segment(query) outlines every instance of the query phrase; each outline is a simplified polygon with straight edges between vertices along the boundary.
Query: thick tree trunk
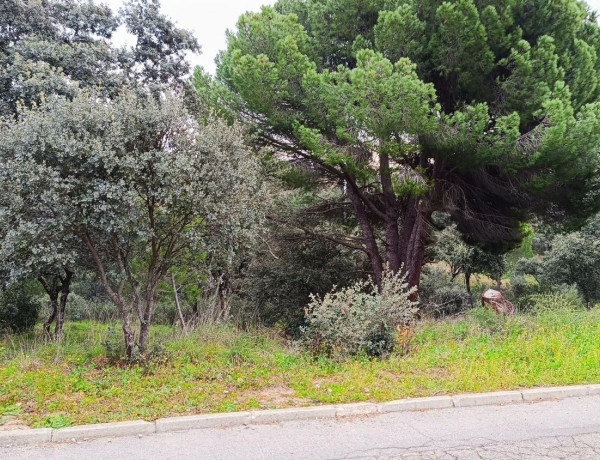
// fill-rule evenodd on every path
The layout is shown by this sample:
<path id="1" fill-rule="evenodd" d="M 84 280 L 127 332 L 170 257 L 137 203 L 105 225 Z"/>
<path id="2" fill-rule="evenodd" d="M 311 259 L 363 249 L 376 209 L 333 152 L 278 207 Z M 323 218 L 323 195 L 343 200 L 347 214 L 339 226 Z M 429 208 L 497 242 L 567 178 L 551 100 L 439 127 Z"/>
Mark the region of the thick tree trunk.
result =
<path id="1" fill-rule="evenodd" d="M 380 172 L 383 194 L 383 198 L 385 205 L 385 232 L 386 260 L 388 267 L 392 272 L 396 273 L 401 269 L 402 263 L 400 251 L 399 218 L 399 209 L 397 200 L 393 188 L 389 158 L 388 154 L 380 154 Z"/>
<path id="2" fill-rule="evenodd" d="M 407 273 L 407 282 L 410 287 L 419 287 L 422 268 L 425 258 L 425 254 L 427 234 L 427 228 L 430 215 L 430 212 L 423 210 L 424 204 L 418 198 L 412 197 L 407 200 L 402 227 L 400 234 L 399 254 L 402 262 L 404 272 Z M 418 298 L 418 294 L 415 292 L 414 299 Z"/>
<path id="3" fill-rule="evenodd" d="M 377 244 L 374 232 L 370 222 L 363 202 L 362 201 L 356 188 L 356 184 L 350 183 L 347 192 L 353 206 L 364 240 L 367 254 L 368 254 L 373 272 L 374 280 L 378 287 L 381 287 L 381 283 L 383 270 L 383 265 Z"/>

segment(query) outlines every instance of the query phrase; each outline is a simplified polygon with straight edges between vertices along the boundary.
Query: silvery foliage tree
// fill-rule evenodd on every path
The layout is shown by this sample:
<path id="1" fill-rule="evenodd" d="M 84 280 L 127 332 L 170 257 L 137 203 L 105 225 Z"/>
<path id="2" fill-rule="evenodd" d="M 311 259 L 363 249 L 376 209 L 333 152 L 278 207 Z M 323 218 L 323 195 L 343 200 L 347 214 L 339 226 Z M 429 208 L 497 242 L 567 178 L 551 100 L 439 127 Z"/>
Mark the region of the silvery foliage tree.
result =
<path id="1" fill-rule="evenodd" d="M 117 15 L 106 5 L 88 0 L 5 0 L 0 3 L 0 117 L 12 118 L 18 114 L 20 107 L 30 107 L 53 95 L 61 95 L 71 100 L 83 89 L 91 89 L 105 97 L 114 97 L 126 86 L 142 86 L 155 89 L 167 83 L 171 87 L 182 87 L 190 69 L 184 53 L 199 51 L 199 45 L 190 32 L 178 28 L 160 12 L 160 3 L 156 0 L 130 0 Z M 76 270 L 75 258 L 82 261 L 78 254 L 78 246 L 64 240 L 60 231 L 50 228 L 40 231 L 35 222 L 28 225 L 27 219 L 36 219 L 36 215 L 29 212 L 30 208 L 25 202 L 20 210 L 13 206 L 12 212 L 22 212 L 19 226 L 14 226 L 14 220 L 4 216 L 0 237 L 4 270 L 3 283 L 10 283 L 25 277 L 39 279 L 49 297 L 52 313 L 46 322 L 45 329 L 49 337 L 51 322 L 56 321 L 54 337 L 60 339 L 70 284 Z M 110 41 L 112 35 L 122 23 L 133 37 L 133 47 L 116 48 Z M 20 235 L 20 242 L 15 242 L 16 235 Z"/>
<path id="2" fill-rule="evenodd" d="M 180 98 L 168 95 L 158 99 L 130 91 L 112 100 L 84 93 L 69 101 L 62 98 L 53 98 L 41 108 L 21 112 L 17 120 L 5 124 L 0 132 L 0 200 L 2 213 L 13 213 L 17 222 L 24 214 L 18 207 L 28 207 L 27 215 L 35 215 L 35 219 L 24 218 L 23 226 L 31 228 L 31 234 L 53 235 L 69 248 L 77 246 L 70 241 L 77 239 L 85 248 L 109 297 L 117 307 L 122 321 L 127 355 L 131 357 L 137 348 L 142 353 L 147 347 L 149 330 L 160 284 L 181 254 L 187 251 L 206 251 L 216 246 L 234 251 L 241 245 L 251 241 L 256 224 L 260 221 L 264 194 L 260 179 L 260 165 L 244 146 L 242 129 L 216 120 L 199 123 L 186 111 Z M 140 327 L 136 342 L 131 320 L 133 312 L 139 317 Z"/>
<path id="3" fill-rule="evenodd" d="M 106 95 L 116 95 L 123 84 L 151 86 L 167 84 L 182 87 L 191 68 L 185 58 L 187 52 L 200 52 L 200 47 L 191 32 L 179 28 L 160 12 L 160 2 L 156 0 L 129 0 L 116 15 L 107 5 L 89 0 L 4 0 L 0 5 L 0 115 L 15 115 L 19 101 L 28 106 L 52 94 L 60 94 L 70 98 L 74 97 L 78 89 L 91 88 Z M 109 40 L 120 25 L 124 25 L 129 34 L 133 35 L 132 46 L 120 48 L 114 46 Z"/>
<path id="4" fill-rule="evenodd" d="M 62 329 L 69 290 L 76 266 L 80 260 L 79 242 L 71 235 L 65 234 L 61 222 L 45 220 L 45 213 L 55 205 L 52 201 L 55 197 L 50 193 L 39 193 L 45 186 L 44 170 L 40 170 L 35 165 L 31 165 L 32 169 L 26 172 L 28 177 L 34 177 L 38 173 L 42 174 L 37 181 L 25 185 L 21 170 L 9 170 L 10 162 L 2 167 L 0 203 L 0 259 L 2 263 L 2 279 L 8 284 L 21 279 L 35 278 L 40 282 L 50 299 L 51 314 L 44 324 L 44 330 L 47 336 L 60 341 L 62 334 Z M 55 331 L 51 335 L 51 324 L 55 322 Z M 4 144 L 5 137 L 1 137 L 0 143 Z"/>

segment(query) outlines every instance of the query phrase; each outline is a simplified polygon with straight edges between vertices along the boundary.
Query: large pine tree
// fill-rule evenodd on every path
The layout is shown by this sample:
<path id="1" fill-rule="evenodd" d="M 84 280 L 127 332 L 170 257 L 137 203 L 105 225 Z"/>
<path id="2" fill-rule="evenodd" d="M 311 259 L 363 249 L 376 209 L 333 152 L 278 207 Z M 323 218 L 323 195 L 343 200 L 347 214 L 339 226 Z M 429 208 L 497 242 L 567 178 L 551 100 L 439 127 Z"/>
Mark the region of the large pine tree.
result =
<path id="1" fill-rule="evenodd" d="M 236 30 L 228 34 L 228 48 L 219 58 L 218 79 L 236 94 L 238 114 L 255 124 L 261 141 L 314 168 L 333 183 L 343 185 L 361 234 L 362 249 L 367 253 L 377 282 L 386 263 L 394 270 L 407 269 L 410 285 L 418 285 L 426 247 L 430 217 L 435 210 L 449 212 L 469 242 L 499 246 L 519 239 L 519 223 L 528 211 L 563 210 L 587 212 L 598 200 L 589 199 L 589 187 L 598 170 L 600 135 L 599 73 L 600 28 L 585 3 L 574 0 L 549 1 L 531 0 L 280 0 L 274 7 L 241 16 Z"/>

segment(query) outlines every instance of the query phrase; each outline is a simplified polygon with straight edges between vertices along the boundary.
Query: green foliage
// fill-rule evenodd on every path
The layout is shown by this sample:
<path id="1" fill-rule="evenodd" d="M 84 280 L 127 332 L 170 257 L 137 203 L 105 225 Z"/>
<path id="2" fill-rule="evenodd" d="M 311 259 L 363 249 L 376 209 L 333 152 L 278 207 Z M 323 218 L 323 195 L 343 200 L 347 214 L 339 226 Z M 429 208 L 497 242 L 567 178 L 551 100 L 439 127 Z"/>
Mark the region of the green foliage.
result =
<path id="1" fill-rule="evenodd" d="M 476 327 L 485 333 L 496 335 L 502 333 L 507 325 L 505 323 L 505 318 L 501 315 L 496 314 L 492 309 L 483 307 L 478 307 L 469 311 L 467 315 L 468 320 L 472 322 Z"/>
<path id="2" fill-rule="evenodd" d="M 84 297 L 73 291 L 69 296 L 68 308 L 66 311 L 66 319 L 73 321 L 97 321 L 103 323 L 110 323 L 118 319 L 118 312 L 113 304 L 107 298 L 101 299 L 92 297 L 88 295 Z"/>
<path id="3" fill-rule="evenodd" d="M 485 84 L 485 79 L 494 66 L 494 55 L 489 48 L 485 26 L 480 21 L 478 10 L 473 0 L 461 0 L 451 3 L 446 1 L 440 5 L 436 12 L 435 21 L 437 26 L 429 41 L 428 50 L 431 55 L 431 65 L 435 72 L 457 81 L 459 88 L 467 88 L 474 97 L 482 97 L 477 93 Z"/>
<path id="4" fill-rule="evenodd" d="M 0 5 L 0 116 L 13 117 L 16 113 L 19 105 L 31 106 L 42 102 L 52 94 L 72 98 L 82 89 L 93 90 L 109 98 L 118 93 L 123 85 L 141 85 L 156 90 L 156 85 L 168 84 L 172 87 L 182 87 L 191 68 L 185 58 L 186 51 L 199 52 L 199 45 L 190 32 L 176 27 L 174 23 L 160 13 L 159 0 L 129 0 L 117 16 L 106 4 L 97 4 L 90 0 L 63 0 L 35 1 L 9 0 Z M 133 46 L 118 48 L 111 43 L 111 37 L 121 23 L 134 38 Z"/>
<path id="5" fill-rule="evenodd" d="M 35 297 L 32 292 L 31 286 L 26 283 L 20 283 L 3 290 L 0 294 L 0 331 L 8 331 L 16 333 L 21 333 L 29 331 L 35 326 L 41 307 L 40 303 Z"/>
<path id="6" fill-rule="evenodd" d="M 64 239 L 72 238 L 83 247 L 99 276 L 109 297 L 118 308 L 120 317 L 126 322 L 131 309 L 139 315 L 142 326 L 146 329 L 151 320 L 159 286 L 169 270 L 186 251 L 198 252 L 218 248 L 230 254 L 252 241 L 267 201 L 261 177 L 261 166 L 244 145 L 244 131 L 240 125 L 229 126 L 215 118 L 200 126 L 184 107 L 181 98 L 165 93 L 160 100 L 132 92 L 127 92 L 111 101 L 106 101 L 93 94 L 81 94 L 71 101 L 53 97 L 45 106 L 32 110 L 24 110 L 18 119 L 0 128 L 0 213 L 11 218 L 15 240 L 26 246 L 28 233 L 58 235 Z M 126 280 L 133 304 L 126 303 L 120 283 Z"/>
<path id="7" fill-rule="evenodd" d="M 531 275 L 545 288 L 562 285 L 575 285 L 588 306 L 600 300 L 600 241 L 591 234 L 579 232 L 573 232 L 567 234 L 555 236 L 551 243 L 551 248 L 541 258 L 533 259 L 521 259 L 515 267 L 515 274 L 527 274 Z M 584 231 L 591 231 L 592 226 L 588 226 Z"/>
<path id="8" fill-rule="evenodd" d="M 277 258 L 268 252 L 255 255 L 244 277 L 240 280 L 239 293 L 245 297 L 251 311 L 243 312 L 246 318 L 268 326 L 279 324 L 295 335 L 299 334 L 298 328 L 304 323 L 304 310 L 310 299 L 310 295 L 323 296 L 335 285 L 345 287 L 357 278 L 355 266 L 357 261 L 349 253 L 338 248 L 333 243 L 317 240 L 286 241 L 285 233 L 272 239 L 269 243 Z"/>
<path id="9" fill-rule="evenodd" d="M 336 357 L 354 356 L 364 354 L 371 356 L 381 356 L 387 354 L 393 350 L 398 329 L 412 325 L 417 311 L 417 304 L 409 299 L 416 289 L 408 289 L 404 276 L 386 272 L 383 278 L 380 293 L 372 280 L 357 282 L 346 288 L 337 291 L 333 290 L 322 298 L 313 295 L 306 311 L 306 327 L 304 331 L 304 342 L 315 352 L 323 352 Z"/>
<path id="10" fill-rule="evenodd" d="M 40 329 L 27 336 L 7 336 L 0 340 L 0 423 L 11 418 L 29 426 L 58 423 L 60 419 L 71 424 L 98 423 L 142 418 L 148 420 L 177 415 L 309 405 L 317 403 L 332 404 L 362 401 L 380 402 L 410 397 L 517 389 L 526 387 L 593 383 L 599 381 L 600 337 L 600 311 L 596 310 L 566 310 L 517 315 L 509 320 L 489 315 L 488 320 L 498 321 L 497 327 L 481 318 L 490 311 L 478 310 L 476 319 L 473 315 L 451 321 L 426 321 L 415 326 L 410 355 L 395 351 L 385 360 L 359 358 L 336 362 L 321 355 L 318 359 L 291 346 L 279 336 L 264 330 L 239 331 L 229 327 L 200 328 L 184 338 L 170 328 L 153 327 L 153 333 L 169 352 L 169 361 L 157 363 L 146 371 L 142 365 L 109 365 L 102 345 L 107 335 L 107 326 L 96 323 L 66 323 L 64 341 L 60 344 L 46 342 Z"/>
<path id="11" fill-rule="evenodd" d="M 487 275 L 493 279 L 497 279 L 502 276 L 506 268 L 504 258 L 502 255 L 495 254 L 480 247 L 472 245 L 466 243 L 455 225 L 451 225 L 436 234 L 435 242 L 431 249 L 435 260 L 445 261 L 450 267 L 450 272 L 453 279 L 460 274 L 462 274 L 469 278 L 476 273 Z M 466 288 L 470 289 L 468 284 Z M 466 279 L 467 283 L 470 281 Z"/>
<path id="12" fill-rule="evenodd" d="M 429 2 L 397 1 L 286 0 L 241 17 L 236 31 L 228 33 L 228 47 L 219 60 L 218 81 L 236 96 L 230 112 L 253 122 L 261 141 L 274 147 L 285 161 L 302 162 L 328 182 L 346 183 L 353 212 L 361 218 L 360 227 L 375 274 L 384 262 L 410 267 L 415 283 L 424 260 L 406 257 L 414 248 L 399 247 L 397 255 L 388 250 L 412 238 L 398 237 L 414 220 L 401 218 L 416 210 L 427 220 L 434 209 L 449 212 L 466 241 L 500 251 L 518 242 L 524 235 L 520 228 L 525 211 L 542 214 L 556 204 L 566 212 L 586 216 L 600 204 L 588 193 L 593 187 L 599 164 L 600 126 L 597 72 L 600 28 L 581 2 L 574 0 L 547 3 L 534 0 Z M 374 233 L 384 226 L 386 241 L 378 247 Z M 423 234 L 417 244 L 426 244 Z"/>
<path id="13" fill-rule="evenodd" d="M 563 286 L 559 288 L 548 292 L 532 294 L 519 300 L 519 308 L 524 310 L 538 313 L 547 311 L 576 310 L 580 310 L 584 308 L 584 302 L 576 286 Z"/>
<path id="14" fill-rule="evenodd" d="M 419 58 L 424 50 L 423 36 L 425 29 L 425 25 L 418 17 L 414 3 L 406 3 L 399 6 L 395 11 L 381 11 L 377 23 L 374 28 L 375 41 L 376 49 L 393 62 L 397 62 L 404 57 L 411 59 L 414 63 Z"/>
<path id="15" fill-rule="evenodd" d="M 419 300 L 420 310 L 425 316 L 442 317 L 459 313 L 471 307 L 471 297 L 464 287 L 458 282 L 450 279 L 450 275 L 442 269 L 428 266 L 425 265 L 419 287 Z"/>

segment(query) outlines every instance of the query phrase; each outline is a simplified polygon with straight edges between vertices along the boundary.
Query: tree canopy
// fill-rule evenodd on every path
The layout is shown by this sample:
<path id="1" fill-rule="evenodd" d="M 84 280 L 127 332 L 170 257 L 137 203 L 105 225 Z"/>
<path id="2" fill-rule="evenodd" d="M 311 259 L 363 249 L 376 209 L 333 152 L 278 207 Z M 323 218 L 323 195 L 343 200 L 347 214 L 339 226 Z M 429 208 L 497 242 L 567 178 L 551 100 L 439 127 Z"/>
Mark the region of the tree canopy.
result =
<path id="1" fill-rule="evenodd" d="M 108 6 L 88 0 L 57 0 L 45 1 L 7 0 L 0 5 L 0 119 L 10 120 L 25 113 L 25 109 L 44 104 L 46 100 L 59 96 L 73 100 L 83 91 L 91 91 L 99 98 L 115 98 L 132 88 L 160 93 L 165 84 L 180 91 L 186 84 L 190 68 L 184 53 L 199 51 L 199 45 L 190 32 L 180 29 L 160 12 L 158 0 L 131 0 L 116 14 Z M 45 225 L 35 225 L 41 199 L 35 195 L 22 196 L 18 189 L 8 193 L 9 184 L 4 184 L 3 220 L 0 231 L 0 241 L 4 283 L 28 277 L 38 278 L 51 300 L 52 314 L 44 326 L 49 336 L 51 323 L 56 320 L 55 337 L 60 338 L 66 302 L 76 264 L 79 269 L 86 266 L 81 256 L 82 243 L 64 230 L 58 222 L 45 221 Z M 109 40 L 121 23 L 133 37 L 133 46 L 118 48 Z M 92 148 L 81 143 L 76 147 L 83 150 Z"/>
<path id="2" fill-rule="evenodd" d="M 188 78 L 190 67 L 185 58 L 186 51 L 198 52 L 201 48 L 191 33 L 178 27 L 160 12 L 159 0 L 129 0 L 117 14 L 106 5 L 89 0 L 55 0 L 47 1 L 5 0 L 0 7 L 0 116 L 13 116 L 19 103 L 27 106 L 42 101 L 44 97 L 57 94 L 72 98 L 80 89 L 90 89 L 108 95 L 116 95 L 122 86 L 168 84 L 181 87 Z M 132 47 L 119 48 L 113 45 L 110 40 L 113 34 L 122 23 L 134 39 Z"/>
<path id="3" fill-rule="evenodd" d="M 450 2 L 409 0 L 283 0 L 258 12 L 242 14 L 235 30 L 228 33 L 228 49 L 219 56 L 218 80 L 237 96 L 227 99 L 235 113 L 254 124 L 261 142 L 313 168 L 332 184 L 343 187 L 361 233 L 363 251 L 368 254 L 376 281 L 380 279 L 385 263 L 393 270 L 408 269 L 410 285 L 418 285 L 433 211 L 448 211 L 467 241 L 490 246 L 512 245 L 520 239 L 519 223 L 532 211 L 541 212 L 556 206 L 566 212 L 590 213 L 598 204 L 596 200 L 583 201 L 598 170 L 600 142 L 600 112 L 598 80 L 600 41 L 600 28 L 585 3 L 574 0 L 543 2 L 536 0 L 459 0 Z"/>

